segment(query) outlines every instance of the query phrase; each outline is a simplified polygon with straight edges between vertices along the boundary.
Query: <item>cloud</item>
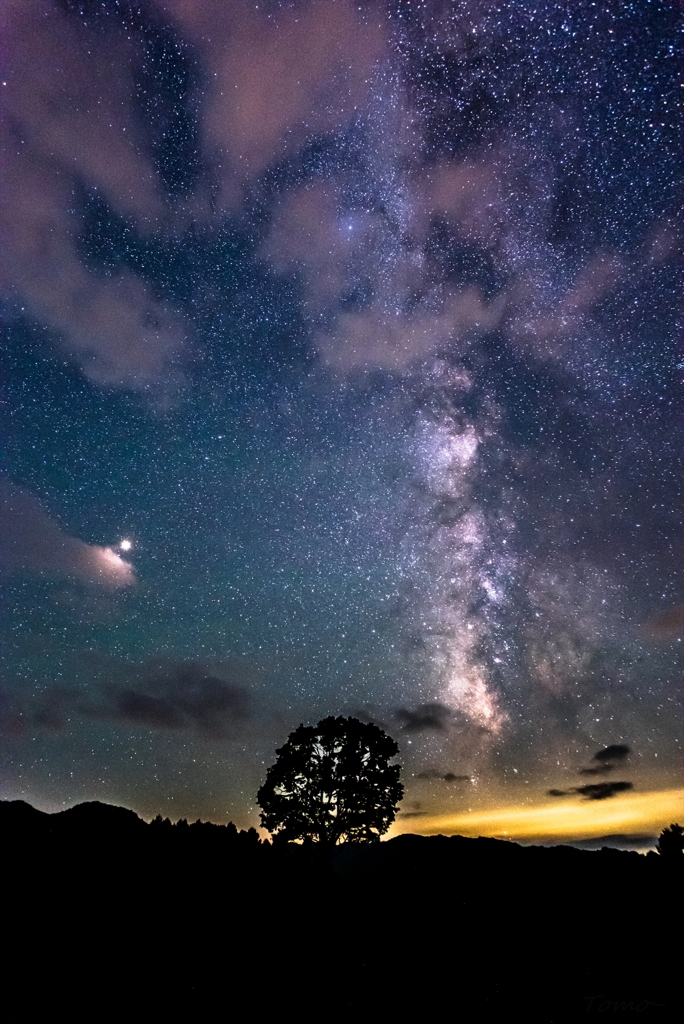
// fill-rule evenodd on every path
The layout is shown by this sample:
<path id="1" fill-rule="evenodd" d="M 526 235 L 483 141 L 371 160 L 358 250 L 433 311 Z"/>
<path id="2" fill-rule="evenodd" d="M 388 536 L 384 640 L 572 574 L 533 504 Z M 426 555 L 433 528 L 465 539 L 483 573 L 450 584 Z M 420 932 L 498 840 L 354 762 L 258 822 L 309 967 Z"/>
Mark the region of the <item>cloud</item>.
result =
<path id="1" fill-rule="evenodd" d="M 147 157 L 134 106 L 134 67 L 142 58 L 134 37 L 112 18 L 106 30 L 92 31 L 47 0 L 36 0 L 30 4 L 7 0 L 0 15 L 7 60 L 3 72 L 7 84 L 1 94 L 3 128 L 0 138 L 5 159 L 0 196 L 0 289 L 18 308 L 56 332 L 63 348 L 94 383 L 140 390 L 174 382 L 190 326 L 174 311 L 154 297 L 141 279 L 130 273 L 108 275 L 93 273 L 81 261 L 74 241 L 82 225 L 75 212 L 75 193 L 84 187 L 96 190 L 119 214 L 134 220 L 139 230 L 161 223 L 166 215 L 162 191 L 153 163 Z"/>
<path id="2" fill-rule="evenodd" d="M 630 849 L 643 850 L 654 849 L 657 841 L 657 835 L 647 834 L 614 833 L 591 838 L 573 840 L 571 845 L 581 849 L 599 850 L 605 847 L 620 849 Z"/>
<path id="3" fill-rule="evenodd" d="M 241 676 L 236 670 L 227 678 L 212 673 L 204 666 L 195 662 L 165 663 L 143 673 L 142 677 L 131 684 L 114 683 L 106 687 L 104 703 L 85 706 L 83 712 L 91 717 L 131 726 L 156 730 L 191 731 L 208 738 L 222 738 L 232 734 L 236 726 L 248 717 L 249 697 Z"/>
<path id="4" fill-rule="evenodd" d="M 621 763 L 629 756 L 630 748 L 626 745 L 619 744 L 615 745 L 611 745 L 597 752 L 593 757 L 593 761 L 599 763 L 591 767 L 580 769 L 580 774 L 588 776 L 593 776 L 605 774 L 613 771 L 617 764 Z"/>
<path id="5" fill-rule="evenodd" d="M 665 639 L 674 638 L 684 635 L 684 605 L 680 604 L 671 607 L 651 618 L 646 625 L 646 629 L 653 637 Z"/>
<path id="6" fill-rule="evenodd" d="M 192 0 L 158 0 L 157 6 L 194 46 L 206 65 L 201 117 L 202 141 L 206 159 L 212 165 L 219 191 L 214 200 L 219 208 L 234 207 L 241 196 L 245 182 L 258 177 L 270 164 L 295 151 L 308 139 L 335 130 L 349 122 L 369 92 L 372 69 L 384 50 L 387 32 L 381 7 L 372 4 L 364 10 L 348 0 L 325 3 L 309 0 L 289 5 L 256 5 L 246 0 L 206 0 L 199 4 Z"/>
<path id="7" fill-rule="evenodd" d="M 111 587 L 119 587 L 135 582 L 134 567 L 110 548 L 90 544 L 69 535 L 50 519 L 36 498 L 5 479 L 0 479 L 0 507 L 3 528 L 0 537 L 0 568 L 7 572 L 21 572 L 63 575 L 86 582 Z"/>
<path id="8" fill-rule="evenodd" d="M 409 732 L 415 732 L 427 729 L 442 730 L 446 728 L 452 717 L 452 711 L 445 705 L 435 702 L 421 704 L 412 710 L 401 708 L 395 713 L 395 717 L 400 723 L 403 730 Z"/>
<path id="9" fill-rule="evenodd" d="M 563 361 L 575 338 L 586 330 L 587 322 L 599 305 L 626 276 L 626 267 L 613 253 L 601 250 L 592 256 L 563 294 L 556 298 L 549 296 L 548 286 L 531 271 L 521 274 L 509 293 L 509 301 L 504 329 L 509 340 L 525 354 L 541 361 Z"/>
<path id="10" fill-rule="evenodd" d="M 36 709 L 31 715 L 31 719 L 34 725 L 53 733 L 62 732 L 66 726 L 71 714 L 77 708 L 78 694 L 76 690 L 63 687 L 54 687 L 43 694 L 39 700 Z"/>
<path id="11" fill-rule="evenodd" d="M 304 307 L 314 323 L 323 319 L 327 325 L 315 327 L 314 344 L 328 369 L 342 373 L 377 368 L 400 373 L 440 350 L 459 351 L 476 335 L 493 330 L 502 322 L 507 300 L 503 294 L 489 302 L 476 284 L 458 288 L 434 287 L 421 245 L 399 236 L 390 216 L 359 205 L 349 207 L 342 183 L 324 182 L 293 191 L 280 201 L 260 252 L 279 273 L 297 271 L 304 287 Z M 359 308 L 353 308 L 354 295 L 373 296 Z"/>
<path id="12" fill-rule="evenodd" d="M 358 256 L 361 235 L 365 244 L 371 242 L 375 233 L 383 227 L 378 217 L 364 211 L 344 212 L 338 191 L 329 182 L 312 184 L 289 193 L 279 201 L 274 210 L 271 224 L 260 251 L 278 273 L 298 272 L 304 286 L 304 301 L 307 312 L 314 317 L 335 305 L 348 288 L 353 269 L 351 265 Z"/>
<path id="13" fill-rule="evenodd" d="M 607 251 L 598 251 L 591 259 L 586 266 L 581 269 L 575 281 L 561 301 L 560 308 L 562 314 L 569 315 L 590 311 L 609 294 L 621 279 L 624 269 L 620 260 L 613 254 Z"/>
<path id="14" fill-rule="evenodd" d="M 316 344 L 325 364 L 331 369 L 346 372 L 361 369 L 377 368 L 392 371 L 402 371 L 432 354 L 446 349 L 452 353 L 460 351 L 470 335 L 485 333 L 495 328 L 501 320 L 505 300 L 501 297 L 490 303 L 486 302 L 479 288 L 469 287 L 451 294 L 428 296 L 410 310 L 379 304 L 361 312 L 339 314 L 330 333 L 318 333 Z"/>
<path id="15" fill-rule="evenodd" d="M 616 761 L 621 762 L 627 758 L 630 752 L 629 746 L 622 744 L 613 744 L 598 751 L 594 756 L 593 760 L 603 763 Z"/>
<path id="16" fill-rule="evenodd" d="M 278 162 L 301 151 L 308 141 L 355 124 L 356 158 L 338 160 L 335 180 L 296 188 L 279 199 L 262 252 L 277 272 L 300 273 L 315 349 L 332 372 L 349 373 L 375 368 L 401 373 L 437 352 L 462 355 L 476 337 L 497 330 L 534 359 L 563 359 L 577 332 L 629 270 L 613 252 L 597 250 L 565 285 L 538 270 L 547 251 L 547 221 L 540 212 L 549 206 L 552 185 L 535 149 L 509 137 L 500 118 L 486 156 L 474 145 L 468 158 L 424 160 L 419 133 L 427 129 L 430 86 L 420 100 L 390 82 L 394 31 L 381 3 L 358 4 L 344 0 L 255 5 L 247 0 L 153 0 L 136 15 L 149 27 L 162 24 L 202 66 L 201 87 L 191 104 L 199 116 L 202 172 L 197 192 L 172 209 L 153 158 L 152 130 L 140 110 L 140 71 L 150 63 L 142 29 L 132 27 L 127 7 L 109 17 L 79 17 L 77 5 L 48 0 L 6 0 L 0 11 L 8 86 L 2 90 L 4 155 L 0 279 L 14 304 L 57 334 L 63 348 L 94 383 L 137 390 L 173 386 L 194 336 L 190 322 L 154 295 L 135 273 L 97 274 L 82 264 L 75 241 L 81 228 L 74 196 L 85 186 L 141 231 L 176 229 L 194 215 L 214 223 L 243 204 L 250 185 Z M 481 72 L 468 62 L 477 15 L 462 11 L 447 20 L 426 15 L 433 46 L 456 60 L 479 91 Z M 434 232 L 478 253 L 506 283 L 492 299 L 490 286 L 441 273 Z M 671 225 L 664 221 L 649 242 L 653 260 L 676 246 Z M 485 53 L 490 35 L 479 26 L 478 53 Z"/>
<path id="17" fill-rule="evenodd" d="M 577 788 L 575 792 L 587 799 L 592 800 L 602 800 L 611 798 L 618 793 L 627 791 L 634 788 L 632 783 L 623 781 L 617 782 L 607 782 L 592 784 L 588 784 Z"/>
<path id="18" fill-rule="evenodd" d="M 545 250 L 544 229 L 512 209 L 511 195 L 520 198 L 520 207 L 540 205 L 550 186 L 543 174 L 531 180 L 525 171 L 535 154 L 519 146 L 509 149 L 501 138 L 495 159 L 443 161 L 428 169 L 410 168 L 394 185 L 392 198 L 381 186 L 350 203 L 349 195 L 365 193 L 348 168 L 341 169 L 336 180 L 297 188 L 280 199 L 261 251 L 279 273 L 297 271 L 303 284 L 305 308 L 314 323 L 314 343 L 326 366 L 340 374 L 375 368 L 401 373 L 437 352 L 463 356 L 472 342 L 499 329 L 515 348 L 535 360 L 564 362 L 577 336 L 583 332 L 605 298 L 634 270 L 608 249 L 594 252 L 571 280 L 563 280 L 566 274 L 540 274 L 537 256 Z M 448 249 L 476 254 L 483 266 L 489 266 L 487 289 L 478 278 L 461 280 L 449 265 Z M 365 111 L 371 136 L 366 145 L 389 145 L 394 161 L 411 164 L 412 147 L 399 130 L 388 144 L 386 127 L 377 140 L 372 135 L 372 117 Z M 402 115 L 406 123 L 417 114 L 406 106 Z M 495 278 L 505 283 L 491 296 Z"/>
<path id="19" fill-rule="evenodd" d="M 586 776 L 594 776 L 603 775 L 612 771 L 626 760 L 630 753 L 630 747 L 625 744 L 612 744 L 599 750 L 592 758 L 593 765 L 579 770 L 579 774 Z M 619 781 L 588 784 L 566 790 L 551 789 L 546 792 L 549 796 L 559 797 L 572 794 L 579 795 L 589 800 L 602 800 L 611 798 L 618 793 L 632 789 L 633 783 Z"/>
<path id="20" fill-rule="evenodd" d="M 26 735 L 28 731 L 28 721 L 23 704 L 18 700 L 17 696 L 0 687 L 0 735 L 10 739 L 18 739 Z"/>
<path id="21" fill-rule="evenodd" d="M 551 285 L 548 276 L 540 275 L 534 259 L 520 260 L 521 251 L 541 253 L 544 248 L 543 218 L 537 227 L 521 212 L 522 208 L 543 210 L 549 185 L 543 168 L 531 176 L 524 170 L 534 165 L 537 154 L 525 146 L 507 140 L 502 125 L 496 145 L 496 155 L 481 159 L 468 158 L 458 161 L 442 161 L 415 180 L 416 232 L 425 247 L 437 223 L 451 240 L 468 246 L 488 257 L 499 278 L 508 280 L 506 286 L 485 306 L 469 328 L 483 334 L 498 328 L 518 348 L 538 360 L 563 360 L 573 338 L 600 304 L 625 277 L 626 268 L 615 254 L 606 250 L 596 251 L 579 270 L 574 281 L 562 287 Z M 519 204 L 516 212 L 511 196 L 516 196 Z M 460 341 L 462 330 L 453 336 Z"/>
<path id="22" fill-rule="evenodd" d="M 416 779 L 427 779 L 444 781 L 448 783 L 466 781 L 471 782 L 471 776 L 467 775 L 460 775 L 450 772 L 443 773 L 433 769 L 428 769 L 417 774 Z"/>
<path id="23" fill-rule="evenodd" d="M 26 677 L 24 674 L 11 691 L 8 687 L 0 687 L 0 735 L 16 738 L 32 735 L 41 730 L 56 734 L 64 731 L 72 714 L 78 710 L 79 695 L 77 690 L 62 686 L 54 686 L 38 692 L 27 692 Z"/>
<path id="24" fill-rule="evenodd" d="M 236 729 L 250 717 L 250 697 L 247 673 L 241 664 L 212 670 L 202 663 L 162 661 L 141 666 L 128 663 L 112 663 L 94 657 L 89 659 L 90 680 L 86 688 L 55 686 L 27 691 L 25 678 L 15 682 L 14 688 L 0 687 L 0 734 L 18 738 L 40 730 L 56 733 L 63 732 L 74 719 L 82 718 L 134 728 L 192 733 L 204 738 L 219 739 L 234 735 Z"/>
<path id="25" fill-rule="evenodd" d="M 398 130 L 388 142 L 386 125 L 375 140 L 370 110 L 366 110 L 368 146 L 389 146 L 393 160 L 409 165 L 399 182 L 394 182 L 392 199 L 381 186 L 350 203 L 349 195 L 365 193 L 348 168 L 341 169 L 336 180 L 297 188 L 280 199 L 261 251 L 279 273 L 297 271 L 303 284 L 305 308 L 314 326 L 314 343 L 324 363 L 334 372 L 347 373 L 376 368 L 402 373 L 435 353 L 463 356 L 473 341 L 499 329 L 515 347 L 536 360 L 563 362 L 576 337 L 606 298 L 630 271 L 613 252 L 597 250 L 569 281 L 550 280 L 532 259 L 521 261 L 521 253 L 544 250 L 544 229 L 512 209 L 511 195 L 527 200 L 527 206 L 539 206 L 549 186 L 542 173 L 532 179 L 526 171 L 535 155 L 522 147 L 508 147 L 502 137 L 497 144 L 497 158 L 442 161 L 427 169 L 412 166 L 412 145 Z M 464 248 L 493 269 L 486 291 L 482 282 L 450 276 L 448 250 Z M 495 278 L 507 282 L 491 297 L 490 292 Z M 403 111 L 403 123 L 418 115 L 407 106 Z"/>
<path id="26" fill-rule="evenodd" d="M 614 782 L 605 782 L 585 785 L 580 787 L 575 787 L 568 790 L 551 789 L 547 790 L 547 795 L 554 797 L 561 797 L 573 794 L 581 795 L 584 799 L 595 801 L 609 799 L 619 793 L 634 789 L 632 782 L 620 781 Z"/>
<path id="27" fill-rule="evenodd" d="M 417 179 L 415 185 L 416 201 L 415 230 L 419 236 L 426 236 L 431 223 L 437 218 L 444 219 L 460 239 L 488 249 L 498 249 L 511 228 L 509 207 L 506 201 L 506 186 L 502 179 L 499 161 L 492 159 L 481 161 L 470 158 L 462 161 L 441 162 Z"/>
<path id="28" fill-rule="evenodd" d="M 515 348 L 534 360 L 563 362 L 604 301 L 635 270 L 606 248 L 596 250 L 568 280 L 566 267 L 550 264 L 546 237 L 548 225 L 543 215 L 531 219 L 523 210 L 544 210 L 553 186 L 543 168 L 530 175 L 537 153 L 520 143 L 510 144 L 501 125 L 495 156 L 441 161 L 427 168 L 419 166 L 414 143 L 404 130 L 408 123 L 420 123 L 420 114 L 409 106 L 406 98 L 393 95 L 396 129 L 373 126 L 372 105 L 363 111 L 368 150 L 383 149 L 386 164 L 405 164 L 406 170 L 390 185 L 361 186 L 350 169 L 343 166 L 335 180 L 295 189 L 279 201 L 262 253 L 279 272 L 297 269 L 304 286 L 305 308 L 314 322 L 314 343 L 327 367 L 342 374 L 373 368 L 402 372 L 434 353 L 448 352 L 459 357 L 477 339 L 499 329 Z M 478 278 L 463 280 L 449 263 L 449 249 L 474 254 L 488 268 L 486 289 Z M 493 298 L 490 293 L 497 280 L 501 283 Z"/>
<path id="29" fill-rule="evenodd" d="M 511 213 L 510 195 L 544 191 L 545 185 L 520 176 L 532 154 L 498 143 L 497 157 L 443 160 L 421 169 L 410 125 L 421 117 L 378 71 L 389 52 L 390 28 L 381 5 L 309 0 L 286 6 L 255 5 L 243 0 L 158 0 L 147 9 L 147 21 L 167 20 L 193 48 L 205 68 L 199 110 L 204 165 L 211 170 L 185 211 L 171 209 L 152 155 L 152 142 L 136 97 L 136 79 L 146 60 L 143 31 L 131 28 L 125 16 L 82 19 L 51 0 L 6 0 L 1 16 L 8 57 L 3 103 L 5 133 L 0 271 L 4 290 L 22 310 L 56 332 L 65 351 L 96 384 L 146 390 L 175 384 L 193 334 L 189 321 L 155 296 L 135 273 L 97 274 L 82 263 L 75 242 L 81 226 L 73 197 L 85 185 L 142 232 L 176 227 L 189 212 L 213 220 L 245 199 L 245 185 L 314 138 L 357 121 L 368 135 L 364 143 L 367 159 L 406 166 L 400 180 L 363 186 L 343 160 L 335 181 L 298 188 L 280 201 L 262 251 L 278 272 L 298 268 L 304 283 L 306 309 L 315 322 L 314 344 L 329 369 L 343 374 L 377 367 L 399 373 L 438 351 L 461 353 L 474 337 L 502 327 L 514 341 L 545 359 L 621 278 L 621 265 L 611 253 L 598 252 L 562 296 L 551 301 L 533 274 L 511 261 L 530 225 Z M 438 220 L 455 239 L 489 255 L 513 282 L 491 300 L 476 282 L 436 281 L 431 235 Z M 447 47 L 461 52 L 468 17 L 457 17 Z M 347 300 L 365 291 L 362 309 Z M 212 178 L 212 204 L 202 197 Z"/>
<path id="30" fill-rule="evenodd" d="M 159 221 L 165 214 L 162 188 L 151 160 L 147 157 L 134 104 L 135 88 L 133 70 L 144 59 L 140 44 L 122 20 L 112 18 L 91 31 L 79 17 L 67 14 L 50 0 L 8 0 L 2 6 L 2 25 L 5 48 L 3 108 L 16 141 L 37 160 L 48 160 L 55 176 L 72 174 L 103 191 L 117 211 L 142 223 Z"/>

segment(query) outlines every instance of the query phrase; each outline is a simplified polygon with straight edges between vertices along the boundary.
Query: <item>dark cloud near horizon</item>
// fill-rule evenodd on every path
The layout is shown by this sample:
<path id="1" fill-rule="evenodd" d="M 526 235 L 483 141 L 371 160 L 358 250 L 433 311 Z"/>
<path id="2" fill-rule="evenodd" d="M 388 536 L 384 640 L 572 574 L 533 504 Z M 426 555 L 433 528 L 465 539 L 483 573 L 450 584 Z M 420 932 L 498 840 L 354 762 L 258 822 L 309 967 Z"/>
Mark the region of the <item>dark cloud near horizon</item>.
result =
<path id="1" fill-rule="evenodd" d="M 422 780 L 440 780 L 450 783 L 452 782 L 471 781 L 471 776 L 467 775 L 460 775 L 449 771 L 445 773 L 432 769 L 428 769 L 417 774 L 415 777 Z"/>
<path id="2" fill-rule="evenodd" d="M 250 709 L 249 693 L 243 681 L 238 682 L 211 674 L 203 665 L 188 662 L 168 665 L 141 679 L 135 687 L 112 684 L 106 687 L 106 699 L 104 703 L 82 708 L 84 714 L 114 723 L 156 730 L 187 731 L 209 738 L 224 738 L 233 734 L 236 728 L 248 718 Z"/>
<path id="3" fill-rule="evenodd" d="M 585 785 L 580 787 L 574 787 L 568 790 L 551 789 L 547 790 L 547 795 L 555 797 L 560 797 L 570 795 L 578 795 L 588 800 L 602 800 L 611 798 L 619 793 L 628 791 L 634 788 L 633 783 L 625 781 L 615 781 L 613 782 L 605 782 Z"/>
<path id="4" fill-rule="evenodd" d="M 45 732 L 56 735 L 65 731 L 72 716 L 78 714 L 81 695 L 77 689 L 64 686 L 56 686 L 28 694 L 16 689 L 3 686 L 0 690 L 0 734 L 10 738 L 19 738 Z"/>
<path id="5" fill-rule="evenodd" d="M 575 840 L 568 844 L 581 849 L 601 849 L 605 847 L 617 849 L 628 849 L 643 850 L 655 847 L 658 837 L 657 835 L 641 834 L 626 834 L 616 833 L 599 837 Z"/>
<path id="6" fill-rule="evenodd" d="M 614 744 L 602 749 L 595 754 L 592 760 L 599 763 L 591 767 L 580 769 L 579 774 L 589 776 L 595 776 L 609 773 L 624 762 L 630 753 L 630 747 L 623 744 Z"/>
<path id="7" fill-rule="evenodd" d="M 624 744 L 614 744 L 602 749 L 594 755 L 593 760 L 605 763 L 621 762 L 625 760 L 630 753 L 630 747 Z"/>
<path id="8" fill-rule="evenodd" d="M 395 712 L 395 718 L 400 724 L 401 729 L 408 732 L 417 732 L 425 730 L 445 730 L 453 717 L 453 712 L 446 706 L 438 702 L 426 702 L 413 709 L 401 708 Z"/>
<path id="9" fill-rule="evenodd" d="M 30 721 L 37 727 L 53 733 L 59 733 L 65 730 L 73 713 L 78 713 L 79 699 L 79 693 L 75 689 L 66 687 L 54 687 L 41 695 L 36 705 L 36 709 L 30 717 Z"/>
<path id="10" fill-rule="evenodd" d="M 16 695 L 1 687 L 0 692 L 0 734 L 8 740 L 21 738 L 29 732 L 29 725 L 22 702 L 17 699 Z"/>
<path id="11" fill-rule="evenodd" d="M 618 793 L 627 791 L 634 788 L 633 783 L 624 781 L 616 781 L 614 782 L 606 782 L 593 784 L 589 784 L 576 788 L 575 792 L 587 799 L 592 800 L 601 800 L 610 798 Z"/>
<path id="12" fill-rule="evenodd" d="M 116 676 L 117 680 L 104 683 L 98 691 L 75 687 L 55 686 L 27 694 L 16 688 L 0 690 L 0 733 L 10 737 L 19 737 L 42 731 L 57 734 L 66 732 L 70 722 L 83 719 L 152 730 L 192 733 L 202 737 L 220 739 L 230 737 L 252 717 L 249 673 L 242 667 L 213 672 L 205 665 L 195 662 L 167 662 L 149 667 L 118 664 L 113 669 L 103 666 L 105 675 Z"/>

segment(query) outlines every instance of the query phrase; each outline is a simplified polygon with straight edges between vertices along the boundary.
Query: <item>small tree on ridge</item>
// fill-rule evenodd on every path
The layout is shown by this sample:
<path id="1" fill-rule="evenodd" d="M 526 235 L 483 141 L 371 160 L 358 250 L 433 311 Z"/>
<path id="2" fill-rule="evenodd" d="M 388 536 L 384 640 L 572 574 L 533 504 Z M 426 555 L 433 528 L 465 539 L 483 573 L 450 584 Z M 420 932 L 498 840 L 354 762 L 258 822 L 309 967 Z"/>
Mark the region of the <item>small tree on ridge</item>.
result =
<path id="1" fill-rule="evenodd" d="M 262 825 L 273 834 L 285 840 L 309 839 L 325 845 L 334 845 L 342 841 L 353 842 L 376 840 L 386 832 L 394 819 L 398 804 L 403 795 L 403 787 L 399 780 L 400 766 L 387 763 L 399 752 L 396 742 L 373 723 L 363 723 L 354 718 L 328 717 L 312 727 L 301 725 L 291 733 L 285 745 L 277 750 L 278 760 L 268 769 L 266 780 L 257 795 Z"/>

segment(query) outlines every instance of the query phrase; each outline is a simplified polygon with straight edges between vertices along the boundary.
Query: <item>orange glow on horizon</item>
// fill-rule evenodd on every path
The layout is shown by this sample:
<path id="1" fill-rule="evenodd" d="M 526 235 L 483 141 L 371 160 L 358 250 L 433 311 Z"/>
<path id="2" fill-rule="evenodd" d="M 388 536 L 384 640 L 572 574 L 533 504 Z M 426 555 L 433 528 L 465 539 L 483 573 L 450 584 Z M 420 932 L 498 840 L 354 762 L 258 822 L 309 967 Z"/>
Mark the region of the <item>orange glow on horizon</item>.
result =
<path id="1" fill-rule="evenodd" d="M 656 834 L 673 822 L 684 822 L 684 788 L 640 793 L 632 793 L 602 801 L 559 800 L 535 806 L 508 805 L 458 814 L 438 814 L 397 819 L 391 829 L 387 838 L 401 834 L 483 836 L 517 840 L 554 839 L 559 841 L 599 837 L 610 834 Z"/>

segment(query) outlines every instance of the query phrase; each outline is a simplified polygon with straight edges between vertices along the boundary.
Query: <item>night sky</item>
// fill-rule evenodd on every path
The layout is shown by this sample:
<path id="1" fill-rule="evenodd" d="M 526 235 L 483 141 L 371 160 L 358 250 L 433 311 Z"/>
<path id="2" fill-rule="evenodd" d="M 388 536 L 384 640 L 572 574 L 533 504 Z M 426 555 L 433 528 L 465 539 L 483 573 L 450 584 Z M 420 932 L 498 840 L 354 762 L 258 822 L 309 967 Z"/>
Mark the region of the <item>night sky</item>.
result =
<path id="1" fill-rule="evenodd" d="M 430 1 L 6 0 L 2 6 L 2 359 L 0 795 L 54 811 L 91 798 L 122 804 L 141 813 L 259 824 L 255 796 L 276 749 L 297 725 L 340 713 L 378 722 L 398 740 L 406 793 L 398 828 L 448 830 L 448 817 L 505 809 L 567 809 L 567 833 L 582 832 L 581 816 L 625 807 L 628 822 L 594 831 L 653 831 L 655 807 L 680 787 L 684 608 L 681 160 L 681 9 L 677 2 Z"/>

